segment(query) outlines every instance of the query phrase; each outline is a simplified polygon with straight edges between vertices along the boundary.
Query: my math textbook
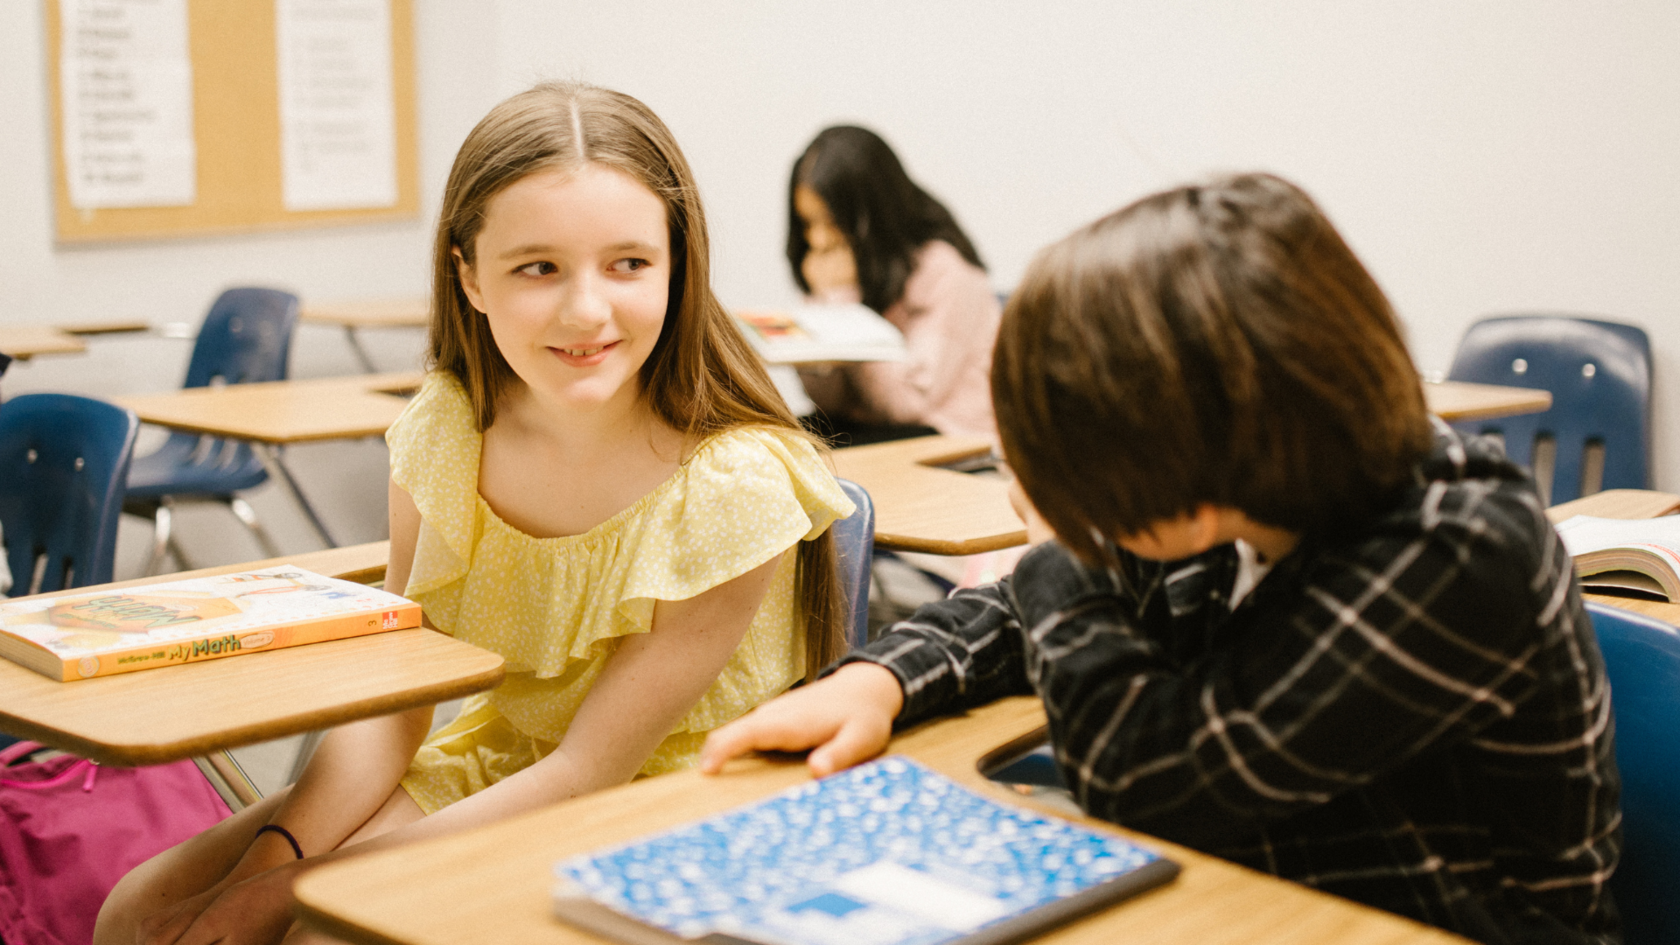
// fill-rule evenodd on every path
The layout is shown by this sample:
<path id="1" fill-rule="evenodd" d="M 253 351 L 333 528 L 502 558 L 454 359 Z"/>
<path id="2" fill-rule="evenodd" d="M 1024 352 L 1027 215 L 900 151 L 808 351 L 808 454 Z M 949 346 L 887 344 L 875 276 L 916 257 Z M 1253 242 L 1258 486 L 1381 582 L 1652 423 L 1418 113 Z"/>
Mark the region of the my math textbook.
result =
<path id="1" fill-rule="evenodd" d="M 1173 879 L 1178 864 L 1118 836 L 989 800 L 902 756 L 889 756 L 722 814 L 617 848 L 562 860 L 554 866 L 553 912 L 572 925 L 633 945 L 699 942 L 747 945 L 999 945 L 1023 939 Z"/>
<path id="2" fill-rule="evenodd" d="M 804 306 L 784 311 L 740 311 L 735 313 L 749 341 L 769 364 L 782 364 L 904 360 L 907 356 L 904 338 L 899 329 L 875 312 L 862 304 L 826 304 Z"/>
<path id="3" fill-rule="evenodd" d="M 53 679 L 71 681 L 419 626 L 420 605 L 388 592 L 282 565 L 258 570 L 91 592 L 72 592 L 0 604 L 0 655 Z"/>

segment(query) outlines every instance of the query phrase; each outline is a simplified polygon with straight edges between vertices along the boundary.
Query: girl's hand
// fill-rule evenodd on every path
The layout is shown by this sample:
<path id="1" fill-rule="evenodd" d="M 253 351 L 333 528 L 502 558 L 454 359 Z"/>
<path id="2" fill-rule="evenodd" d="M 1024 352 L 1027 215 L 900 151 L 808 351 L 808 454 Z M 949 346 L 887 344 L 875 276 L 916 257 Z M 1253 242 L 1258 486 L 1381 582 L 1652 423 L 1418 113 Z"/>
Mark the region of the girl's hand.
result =
<path id="1" fill-rule="evenodd" d="M 206 892 L 146 918 L 139 925 L 138 945 L 272 945 L 279 942 L 293 923 L 292 885 L 300 869 L 299 862 L 294 862 L 267 871 L 241 882 L 217 885 Z"/>
<path id="2" fill-rule="evenodd" d="M 903 693 L 896 676 L 887 669 L 871 663 L 855 663 L 846 665 L 826 679 L 788 692 L 709 734 L 701 752 L 701 770 L 716 775 L 727 761 L 754 750 L 797 751 L 813 748 L 806 762 L 813 774 L 819 778 L 881 754 L 890 740 L 893 722 L 903 705 Z"/>

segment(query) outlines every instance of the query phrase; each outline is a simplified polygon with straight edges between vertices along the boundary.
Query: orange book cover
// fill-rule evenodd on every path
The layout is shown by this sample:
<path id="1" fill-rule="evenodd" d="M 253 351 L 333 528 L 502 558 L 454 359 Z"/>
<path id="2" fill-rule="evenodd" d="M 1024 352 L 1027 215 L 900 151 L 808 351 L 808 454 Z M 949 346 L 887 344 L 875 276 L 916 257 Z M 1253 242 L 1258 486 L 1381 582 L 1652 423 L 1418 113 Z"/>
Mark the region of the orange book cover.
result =
<path id="1" fill-rule="evenodd" d="M 74 592 L 0 604 L 0 655 L 54 679 L 71 681 L 420 626 L 420 605 L 389 592 L 283 565 L 259 570 L 95 592 Z"/>

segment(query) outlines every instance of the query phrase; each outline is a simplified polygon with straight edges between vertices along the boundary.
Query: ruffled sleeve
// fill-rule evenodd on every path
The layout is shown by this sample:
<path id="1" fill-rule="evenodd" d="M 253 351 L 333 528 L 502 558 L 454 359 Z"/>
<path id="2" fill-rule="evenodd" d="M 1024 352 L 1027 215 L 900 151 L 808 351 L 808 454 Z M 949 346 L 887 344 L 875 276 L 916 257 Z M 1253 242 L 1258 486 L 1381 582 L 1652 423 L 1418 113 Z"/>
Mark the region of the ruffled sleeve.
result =
<path id="1" fill-rule="evenodd" d="M 818 537 L 831 523 L 852 513 L 853 507 L 809 442 L 799 437 L 767 429 L 745 428 L 723 433 L 704 444 L 686 465 L 679 479 L 642 515 L 640 543 L 626 579 L 620 605 L 621 613 L 642 630 L 651 629 L 655 601 L 689 599 L 748 572 L 802 541 Z"/>
<path id="2" fill-rule="evenodd" d="M 387 432 L 392 480 L 412 497 L 421 514 L 421 526 L 407 589 L 394 589 L 411 596 L 422 595 L 460 580 L 467 572 L 471 562 L 477 524 L 477 481 L 483 437 L 475 428 L 470 400 L 451 373 L 432 372 L 403 413 Z M 453 633 L 452 615 L 427 610 L 435 626 Z"/>
<path id="3" fill-rule="evenodd" d="M 740 645 L 714 683 L 678 725 L 676 732 L 703 732 L 741 714 L 787 688 L 804 674 L 804 644 L 796 618 L 794 546 L 852 512 L 852 505 L 808 442 L 791 432 L 736 427 L 703 442 L 677 472 L 637 502 L 584 535 L 535 539 L 504 524 L 474 493 L 478 525 L 465 577 L 415 596 L 440 628 L 506 657 L 508 676 L 489 699 L 522 733 L 557 743 L 622 637 L 651 631 L 656 602 L 688 599 L 742 575 L 781 554 L 777 571 Z M 428 576 L 445 577 L 442 566 Z"/>

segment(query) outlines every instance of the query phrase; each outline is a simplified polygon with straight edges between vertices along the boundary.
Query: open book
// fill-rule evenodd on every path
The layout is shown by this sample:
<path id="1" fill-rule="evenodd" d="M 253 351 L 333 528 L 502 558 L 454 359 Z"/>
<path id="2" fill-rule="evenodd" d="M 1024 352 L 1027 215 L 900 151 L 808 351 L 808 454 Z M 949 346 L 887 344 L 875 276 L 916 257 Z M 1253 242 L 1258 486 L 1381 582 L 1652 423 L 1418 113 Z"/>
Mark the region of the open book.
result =
<path id="1" fill-rule="evenodd" d="M 0 604 L 0 655 L 53 679 L 69 681 L 419 626 L 420 605 L 388 592 L 283 565 L 258 570 L 88 592 L 75 591 Z"/>
<path id="2" fill-rule="evenodd" d="M 806 305 L 789 311 L 739 311 L 735 313 L 748 339 L 769 364 L 790 364 L 847 361 L 899 361 L 906 357 L 905 342 L 899 330 L 876 312 L 861 304 Z"/>
<path id="3" fill-rule="evenodd" d="M 554 913 L 569 923 L 632 945 L 662 945 L 698 941 L 753 945 L 999 945 L 1024 939 L 1174 878 L 1177 864 L 1118 836 L 991 801 L 902 756 L 888 756 L 734 810 L 614 849 L 562 860 L 555 867 Z"/>
<path id="4" fill-rule="evenodd" d="M 1574 561 L 1583 589 L 1611 593 L 1632 593 L 1680 603 L 1680 515 L 1641 519 L 1600 518 L 1578 515 L 1558 523 L 1556 527 Z"/>

